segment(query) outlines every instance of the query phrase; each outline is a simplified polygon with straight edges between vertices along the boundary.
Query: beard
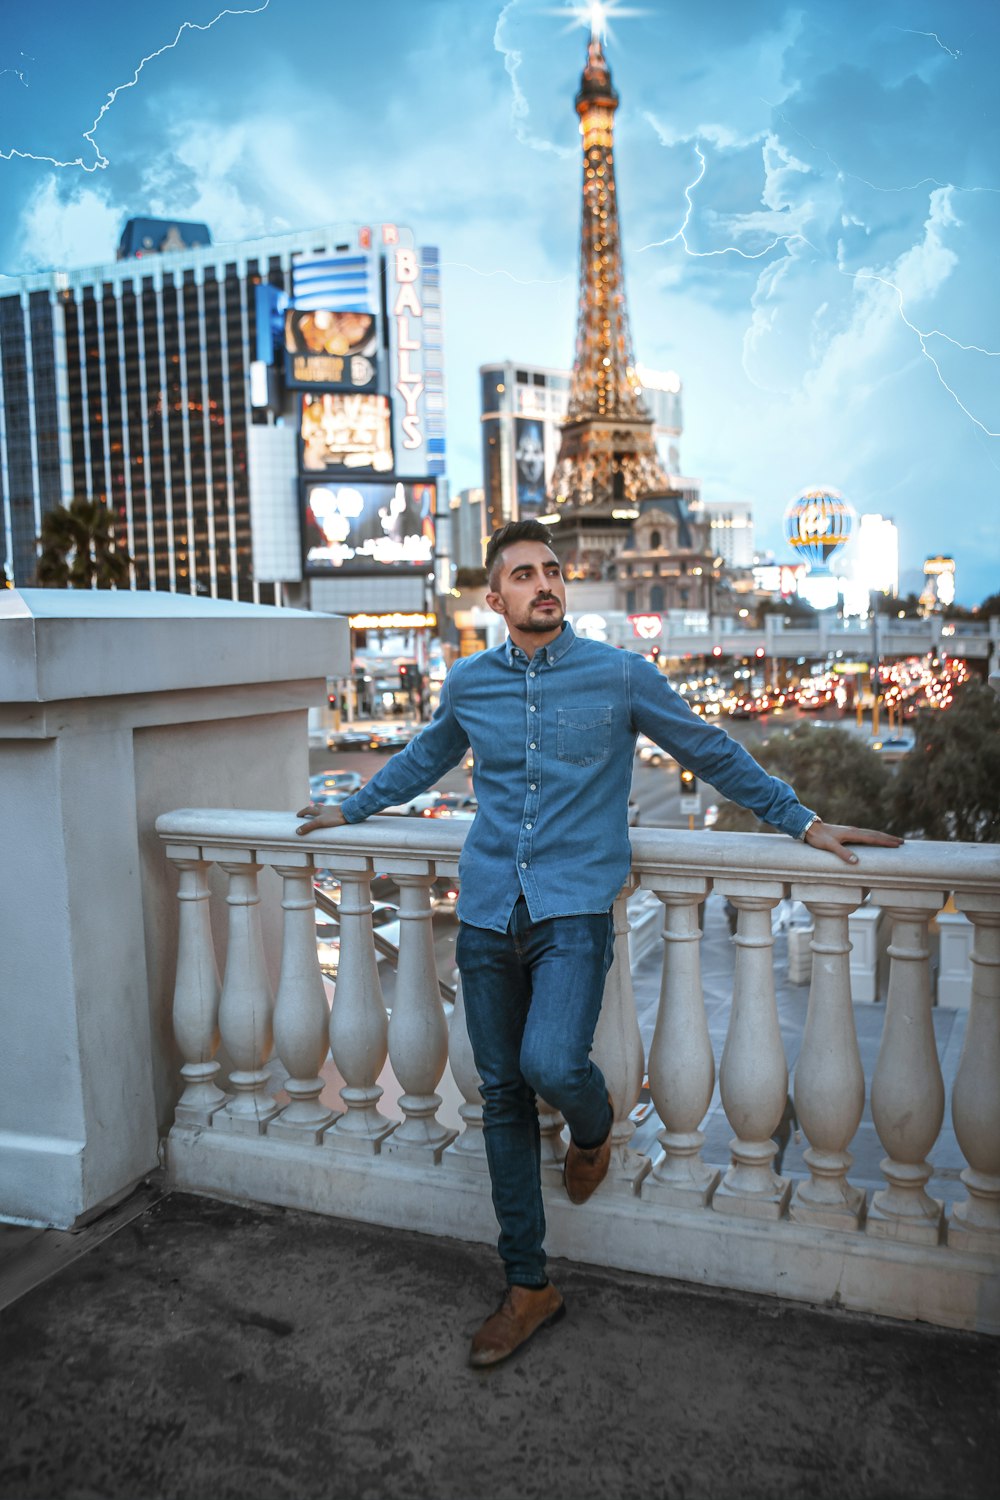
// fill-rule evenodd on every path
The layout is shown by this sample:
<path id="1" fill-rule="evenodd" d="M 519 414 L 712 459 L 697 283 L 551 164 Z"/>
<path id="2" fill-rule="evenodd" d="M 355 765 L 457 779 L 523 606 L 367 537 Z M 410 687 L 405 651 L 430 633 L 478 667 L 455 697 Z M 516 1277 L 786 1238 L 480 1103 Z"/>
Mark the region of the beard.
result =
<path id="1" fill-rule="evenodd" d="M 527 633 L 549 633 L 562 625 L 565 615 L 565 610 L 556 599 L 544 595 L 542 600 L 534 601 L 524 621 L 518 622 L 518 628 Z M 539 616 L 534 613 L 534 606 L 540 602 L 552 602 L 557 608 L 547 617 Z"/>

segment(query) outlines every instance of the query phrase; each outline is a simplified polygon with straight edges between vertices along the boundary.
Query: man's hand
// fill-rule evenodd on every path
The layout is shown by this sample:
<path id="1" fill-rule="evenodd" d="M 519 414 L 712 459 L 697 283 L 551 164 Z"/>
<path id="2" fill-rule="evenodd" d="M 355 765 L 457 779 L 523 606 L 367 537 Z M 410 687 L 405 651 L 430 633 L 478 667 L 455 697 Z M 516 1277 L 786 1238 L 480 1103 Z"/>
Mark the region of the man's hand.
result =
<path id="1" fill-rule="evenodd" d="M 863 844 L 881 847 L 896 848 L 902 845 L 903 840 L 896 836 L 872 830 L 842 825 L 829 825 L 818 819 L 809 828 L 804 841 L 813 847 L 833 853 L 845 862 L 851 864 L 858 863 L 858 856 L 844 846 L 852 844 Z"/>
<path id="2" fill-rule="evenodd" d="M 307 806 L 297 812 L 296 816 L 308 818 L 310 820 L 296 828 L 296 834 L 303 835 L 317 829 L 344 826 L 347 822 L 339 805 L 335 804 L 321 806 L 311 802 Z"/>

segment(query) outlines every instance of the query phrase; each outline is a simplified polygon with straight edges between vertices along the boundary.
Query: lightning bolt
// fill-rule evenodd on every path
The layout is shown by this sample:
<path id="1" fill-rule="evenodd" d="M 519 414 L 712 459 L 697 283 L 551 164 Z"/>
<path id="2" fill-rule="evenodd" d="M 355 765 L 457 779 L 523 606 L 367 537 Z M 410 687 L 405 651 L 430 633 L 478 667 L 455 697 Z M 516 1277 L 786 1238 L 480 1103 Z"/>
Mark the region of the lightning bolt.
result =
<path id="1" fill-rule="evenodd" d="M 945 44 L 941 40 L 937 33 L 932 31 L 924 31 L 914 30 L 907 28 L 901 28 L 897 26 L 892 28 L 904 34 L 910 34 L 934 39 L 938 46 L 954 60 L 957 60 L 961 55 L 960 51 L 951 49 Z"/>
<path id="2" fill-rule="evenodd" d="M 639 253 L 655 248 L 660 248 L 679 241 L 683 244 L 686 253 L 693 258 L 708 258 L 734 253 L 746 260 L 757 260 L 768 254 L 780 244 L 786 244 L 796 241 L 808 244 L 804 236 L 798 233 L 777 236 L 760 251 L 751 253 L 731 245 L 708 251 L 691 250 L 686 235 L 693 211 L 693 192 L 703 179 L 706 172 L 706 157 L 696 142 L 694 148 L 699 160 L 698 175 L 683 189 L 687 207 L 680 227 L 671 235 L 659 241 L 655 241 L 641 247 Z"/>
<path id="3" fill-rule="evenodd" d="M 0 70 L 0 76 L 9 73 L 13 73 L 24 87 L 28 88 L 25 69 L 21 67 L 7 67 Z M 35 58 L 21 51 L 18 55 L 28 61 L 35 61 Z"/>
<path id="4" fill-rule="evenodd" d="M 789 130 L 807 143 L 811 149 L 825 156 L 841 178 L 850 178 L 861 183 L 877 193 L 900 193 L 914 191 L 923 187 L 950 188 L 954 191 L 971 194 L 982 193 L 998 194 L 1000 189 L 981 185 L 965 186 L 952 183 L 945 183 L 931 177 L 924 177 L 910 184 L 888 186 L 878 185 L 845 168 L 835 159 L 827 148 L 816 143 L 800 128 L 791 123 L 788 119 L 772 102 L 761 96 L 761 101 L 774 110 L 775 116 Z"/>
<path id="5" fill-rule="evenodd" d="M 485 279 L 500 276 L 506 277 L 517 284 L 525 286 L 544 285 L 560 285 L 572 279 L 571 272 L 561 278 L 549 279 L 534 278 L 528 279 L 519 278 L 504 268 L 487 271 L 465 262 L 447 261 L 441 261 L 442 267 L 453 267 L 466 269 Z"/>
<path id="6" fill-rule="evenodd" d="M 95 132 L 120 93 L 136 85 L 145 65 L 177 46 L 184 32 L 188 30 L 206 32 L 224 17 L 259 14 L 268 8 L 270 0 L 252 9 L 226 9 L 221 11 L 207 23 L 182 22 L 173 40 L 140 60 L 131 79 L 111 90 L 89 130 L 83 132 L 83 137 L 93 149 L 96 160 L 88 164 L 80 157 L 70 161 L 64 161 L 48 156 L 41 156 L 14 148 L 7 151 L 0 150 L 0 159 L 7 160 L 17 159 L 30 160 L 53 165 L 60 168 L 77 167 L 88 173 L 106 169 L 110 163 L 108 158 L 103 155 L 94 138 Z"/>
<path id="7" fill-rule="evenodd" d="M 938 337 L 966 352 L 975 352 L 991 357 L 1000 357 L 1000 351 L 993 351 L 976 346 L 963 344 L 937 329 L 923 331 L 914 324 L 906 314 L 902 292 L 896 284 L 874 272 L 862 271 L 852 272 L 839 268 L 843 274 L 857 280 L 868 280 L 876 282 L 894 292 L 899 314 L 903 322 L 917 337 L 922 352 L 934 369 L 937 379 L 963 413 L 989 438 L 1000 438 L 1000 431 L 992 431 L 968 409 L 945 378 L 935 358 L 927 346 L 929 338 Z"/>
<path id="8" fill-rule="evenodd" d="M 531 110 L 517 75 L 523 63 L 523 54 L 519 49 L 507 46 L 502 35 L 503 26 L 510 11 L 515 8 L 519 0 L 507 0 L 498 17 L 494 32 L 493 41 L 494 49 L 504 57 L 504 66 L 510 80 L 512 92 L 511 117 L 518 142 L 538 151 L 551 152 L 562 158 L 567 158 L 575 155 L 575 148 L 561 147 L 529 131 L 526 126 Z"/>

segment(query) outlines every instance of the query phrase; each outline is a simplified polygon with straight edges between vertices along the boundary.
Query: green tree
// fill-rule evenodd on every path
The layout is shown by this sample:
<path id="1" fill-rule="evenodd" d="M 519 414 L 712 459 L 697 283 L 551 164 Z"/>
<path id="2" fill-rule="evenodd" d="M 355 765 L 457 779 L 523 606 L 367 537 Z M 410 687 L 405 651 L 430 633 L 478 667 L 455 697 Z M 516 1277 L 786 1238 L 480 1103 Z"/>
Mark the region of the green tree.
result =
<path id="1" fill-rule="evenodd" d="M 132 560 L 126 548 L 115 543 L 115 519 L 109 507 L 102 502 L 74 498 L 68 506 L 55 507 L 43 516 L 39 540 L 42 550 L 36 569 L 37 582 L 42 586 L 79 588 L 128 586 Z"/>
<path id="2" fill-rule="evenodd" d="M 752 750 L 755 757 L 769 773 L 790 783 L 801 802 L 828 822 L 878 828 L 885 826 L 890 814 L 892 773 L 869 746 L 846 730 L 799 724 L 789 733 L 771 737 Z M 716 828 L 727 831 L 759 831 L 765 827 L 747 810 L 729 802 L 722 804 Z"/>
<path id="3" fill-rule="evenodd" d="M 976 613 L 977 618 L 986 619 L 992 618 L 1000 616 L 1000 592 L 996 592 L 988 596 L 980 605 Z"/>
<path id="4" fill-rule="evenodd" d="M 1000 700 L 983 682 L 973 679 L 956 690 L 953 704 L 947 710 L 924 710 L 915 721 L 916 744 L 901 765 L 893 787 L 890 828 L 899 835 L 973 842 L 1000 842 Z"/>

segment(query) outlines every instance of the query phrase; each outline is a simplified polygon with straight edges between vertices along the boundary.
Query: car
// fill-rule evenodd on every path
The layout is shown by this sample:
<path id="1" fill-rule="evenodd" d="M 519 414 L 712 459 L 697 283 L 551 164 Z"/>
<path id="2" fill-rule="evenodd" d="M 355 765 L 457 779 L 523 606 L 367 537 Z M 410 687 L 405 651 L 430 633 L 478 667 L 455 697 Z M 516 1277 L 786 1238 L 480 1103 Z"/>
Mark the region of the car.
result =
<path id="1" fill-rule="evenodd" d="M 445 818 L 471 821 L 475 816 L 478 809 L 478 803 L 475 797 L 459 793 L 442 793 L 435 804 L 423 810 L 423 816 L 431 818 Z"/>
<path id="2" fill-rule="evenodd" d="M 316 907 L 316 930 L 317 952 L 321 969 L 328 973 L 336 974 L 339 964 L 340 939 L 339 924 L 331 915 Z M 372 923 L 375 932 L 398 948 L 400 928 L 398 907 L 382 902 L 373 902 Z M 379 963 L 387 956 L 376 947 L 376 958 Z"/>
<path id="3" fill-rule="evenodd" d="M 895 735 L 873 738 L 870 742 L 870 747 L 882 759 L 889 763 L 902 760 L 915 746 L 915 738 L 911 736 Z"/>
<path id="4" fill-rule="evenodd" d="M 705 807 L 703 818 L 703 826 L 707 829 L 715 826 L 719 817 L 719 809 L 718 805 L 713 803 Z"/>
<path id="5" fill-rule="evenodd" d="M 432 909 L 435 914 L 440 913 L 446 915 L 455 913 L 459 891 L 457 879 L 449 876 L 438 876 L 430 890 L 430 896 Z"/>
<path id="6" fill-rule="evenodd" d="M 319 806 L 338 806 L 352 794 L 349 790 L 342 788 L 310 790 L 310 802 Z"/>
<path id="7" fill-rule="evenodd" d="M 654 767 L 674 765 L 674 759 L 668 752 L 643 735 L 637 743 L 637 752 L 640 763 Z"/>
<path id="8" fill-rule="evenodd" d="M 413 737 L 416 731 L 405 728 L 378 730 L 371 732 L 368 741 L 368 749 L 380 751 L 396 751 L 405 747 Z"/>
<path id="9" fill-rule="evenodd" d="M 434 791 L 419 794 L 406 802 L 388 807 L 384 810 L 387 814 L 417 816 L 427 813 L 430 809 L 434 808 L 444 794 Z"/>
<path id="10" fill-rule="evenodd" d="M 832 699 L 832 693 L 828 691 L 817 691 L 807 690 L 799 693 L 796 700 L 799 708 L 804 711 L 824 711 Z"/>
<path id="11" fill-rule="evenodd" d="M 309 775 L 309 787 L 313 800 L 317 800 L 322 793 L 342 792 L 349 795 L 359 790 L 364 783 L 364 778 L 357 771 L 336 771 L 331 770 Z"/>
<path id="12" fill-rule="evenodd" d="M 358 749 L 366 749 L 370 747 L 371 733 L 367 730 L 350 728 L 343 730 L 331 730 L 328 734 L 326 740 L 326 747 L 331 750 Z"/>

